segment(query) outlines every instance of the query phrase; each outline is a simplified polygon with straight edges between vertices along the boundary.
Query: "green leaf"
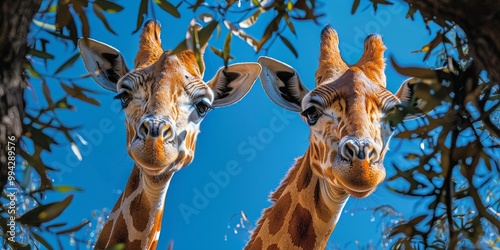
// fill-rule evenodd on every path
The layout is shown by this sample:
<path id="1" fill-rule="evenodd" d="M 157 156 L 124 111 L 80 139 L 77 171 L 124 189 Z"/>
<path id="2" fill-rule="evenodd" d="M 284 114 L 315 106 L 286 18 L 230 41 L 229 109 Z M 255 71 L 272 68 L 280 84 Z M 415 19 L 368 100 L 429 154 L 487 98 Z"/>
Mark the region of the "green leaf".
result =
<path id="1" fill-rule="evenodd" d="M 144 20 L 144 16 L 147 15 L 148 11 L 148 4 L 149 0 L 141 0 L 141 1 L 138 13 L 136 29 L 132 32 L 133 34 L 140 30 Z"/>
<path id="2" fill-rule="evenodd" d="M 233 24 L 229 21 L 228 20 L 224 20 L 224 23 L 227 28 L 235 35 L 241 39 L 246 42 L 256 50 L 259 43 L 256 39 L 252 37 L 247 34 L 241 29 L 240 29 Z"/>
<path id="3" fill-rule="evenodd" d="M 91 6 L 93 6 L 93 10 L 96 15 L 101 21 L 105 26 L 107 30 L 111 33 L 115 35 L 117 35 L 108 22 L 106 18 L 103 14 L 102 12 L 102 8 L 98 5 L 95 3 Z"/>
<path id="4" fill-rule="evenodd" d="M 174 55 L 179 53 L 185 50 L 187 50 L 187 48 L 186 39 L 185 39 L 179 43 L 170 53 L 170 55 Z"/>
<path id="5" fill-rule="evenodd" d="M 197 0 L 195 4 L 188 7 L 191 9 L 193 9 L 193 12 L 196 12 L 197 8 L 199 8 L 201 5 L 202 4 L 204 3 L 204 0 Z"/>
<path id="6" fill-rule="evenodd" d="M 217 21 L 213 20 L 206 26 L 197 32 L 197 35 L 200 48 L 201 47 L 207 43 L 210 37 L 215 29 L 218 25 Z M 187 43 L 187 39 L 185 39 L 179 43 L 170 53 L 170 55 L 174 55 L 179 53 L 187 49 L 188 49 Z"/>
<path id="7" fill-rule="evenodd" d="M 167 1 L 165 0 L 154 0 L 155 3 L 164 10 L 168 13 L 177 18 L 180 18 L 181 15 L 180 14 L 176 7 Z"/>
<path id="8" fill-rule="evenodd" d="M 54 75 L 56 75 L 73 65 L 79 57 L 80 55 L 80 53 L 78 52 L 70 58 L 60 66 L 57 69 L 54 73 Z"/>
<path id="9" fill-rule="evenodd" d="M 61 28 L 66 27 L 70 24 L 70 20 L 72 20 L 73 19 L 69 9 L 69 7 L 68 3 L 62 3 L 62 1 L 59 1 L 57 8 L 56 16 L 55 27 L 57 29 L 63 29 Z"/>
<path id="10" fill-rule="evenodd" d="M 46 204 L 44 205 L 40 205 L 22 215 L 18 220 L 22 224 L 33 226 L 39 226 L 43 223 L 54 219 L 60 215 L 68 206 L 71 202 L 73 198 L 73 195 L 70 195 L 63 200 L 63 201 Z"/>
<path id="11" fill-rule="evenodd" d="M 248 28 L 254 25 L 256 22 L 258 18 L 262 12 L 262 9 L 258 9 L 256 12 L 249 17 L 243 21 L 239 23 L 239 26 L 243 28 Z"/>
<path id="12" fill-rule="evenodd" d="M 316 14 L 313 12 L 317 9 L 313 0 L 308 1 L 306 0 L 297 0 L 294 5 L 294 9 L 298 9 L 303 11 L 305 15 L 301 16 L 299 16 L 291 17 L 298 20 L 312 20 L 316 22 L 317 24 L 317 19 L 325 15 L 324 13 L 320 14 Z M 310 2 L 310 5 L 307 3 Z"/>
<path id="13" fill-rule="evenodd" d="M 288 14 L 289 13 L 285 13 L 284 15 L 284 19 L 291 32 L 296 35 L 296 33 L 293 23 L 292 23 Z"/>
<path id="14" fill-rule="evenodd" d="M 369 0 L 371 1 L 373 5 L 374 11 L 377 11 L 378 7 L 378 4 L 387 5 L 392 5 L 393 3 L 386 0 Z"/>
<path id="15" fill-rule="evenodd" d="M 69 24 L 65 27 L 68 29 L 69 33 L 69 38 L 73 43 L 76 47 L 79 37 L 78 32 L 74 18 L 70 15 L 70 17 Z"/>
<path id="16" fill-rule="evenodd" d="M 412 18 L 410 19 L 414 20 L 414 14 L 418 9 L 414 6 L 410 4 L 410 7 L 406 15 L 406 18 Z"/>
<path id="17" fill-rule="evenodd" d="M 32 126 L 23 126 L 24 134 L 26 136 L 36 142 L 37 146 L 41 147 L 41 148 L 50 152 L 51 150 L 50 148 L 52 144 L 57 145 L 59 144 L 54 140 L 54 138 L 44 133 L 43 130 Z"/>
<path id="18" fill-rule="evenodd" d="M 222 58 L 223 58 L 223 51 L 216 48 L 212 46 L 210 46 L 210 50 L 216 55 Z M 234 60 L 234 57 L 230 56 L 229 55 L 229 60 Z"/>
<path id="19" fill-rule="evenodd" d="M 65 97 L 60 100 L 56 102 L 55 107 L 65 109 L 74 109 L 74 107 L 72 105 L 68 104 L 67 99 L 66 97 Z"/>
<path id="20" fill-rule="evenodd" d="M 360 2 L 360 0 L 354 0 L 351 11 L 351 14 L 355 14 L 356 11 L 359 6 Z"/>
<path id="21" fill-rule="evenodd" d="M 37 50 L 32 48 L 29 48 L 28 53 L 29 54 L 36 57 L 44 59 L 53 59 L 56 58 L 52 55 L 44 51 Z"/>
<path id="22" fill-rule="evenodd" d="M 42 151 L 41 146 L 40 148 L 37 144 L 35 147 L 35 152 L 33 153 L 28 153 L 24 150 L 20 150 L 19 155 L 31 166 L 35 169 L 39 176 L 41 180 L 40 189 L 49 188 L 52 186 L 52 183 L 48 176 L 47 171 L 50 170 L 54 170 L 47 166 L 46 166 L 42 160 L 40 155 Z"/>
<path id="23" fill-rule="evenodd" d="M 264 32 L 263 36 L 259 42 L 259 43 L 256 50 L 258 52 L 268 40 L 272 37 L 273 33 L 277 31 L 279 26 L 279 24 L 284 14 L 280 13 L 272 20 L 270 22 L 266 28 Z"/>
<path id="24" fill-rule="evenodd" d="M 213 32 L 218 25 L 218 22 L 214 20 L 213 20 L 205 27 L 201 29 L 198 33 L 199 39 L 199 43 L 200 47 L 204 46 L 208 41 Z"/>
<path id="25" fill-rule="evenodd" d="M 425 57 L 424 55 L 423 61 L 427 60 L 429 57 L 431 53 L 439 44 L 444 43 L 446 42 L 451 44 L 451 40 L 450 42 L 449 39 L 440 32 L 438 31 L 436 35 L 433 40 L 429 43 L 423 46 L 420 52 L 426 52 Z"/>
<path id="26" fill-rule="evenodd" d="M 115 13 L 119 12 L 123 10 L 123 7 L 113 2 L 105 0 L 95 0 L 94 4 L 98 5 L 99 6 L 105 11 L 109 13 Z"/>
<path id="27" fill-rule="evenodd" d="M 52 250 L 53 248 L 45 239 L 36 233 L 32 230 L 30 230 L 30 233 L 33 237 L 37 241 L 43 245 L 43 246 L 49 250 Z"/>
<path id="28" fill-rule="evenodd" d="M 57 223 L 46 226 L 45 229 L 50 230 L 48 229 L 54 228 L 66 226 L 68 224 L 65 222 L 61 223 Z"/>
<path id="29" fill-rule="evenodd" d="M 52 13 L 57 11 L 57 5 L 51 5 L 51 6 L 47 8 L 47 12 Z"/>
<path id="30" fill-rule="evenodd" d="M 56 29 L 56 25 L 51 24 L 39 21 L 35 19 L 33 19 L 33 23 L 38 26 L 45 29 L 53 31 L 57 30 Z"/>
<path id="31" fill-rule="evenodd" d="M 39 78 L 41 77 L 40 73 L 37 72 L 32 65 L 30 61 L 26 60 L 25 61 L 23 65 L 23 68 L 28 71 L 31 76 L 35 78 Z"/>
<path id="32" fill-rule="evenodd" d="M 69 86 L 61 82 L 61 87 L 62 85 L 63 90 L 71 96 L 78 99 L 91 104 L 98 106 L 100 105 L 99 101 L 98 101 L 95 99 L 91 98 L 84 94 L 85 90 L 86 92 L 90 92 L 88 90 L 73 84 L 72 86 Z"/>
<path id="33" fill-rule="evenodd" d="M 290 41 L 283 36 L 281 35 L 279 35 L 279 36 L 283 42 L 295 56 L 297 59 L 298 55 L 297 51 L 294 47 L 290 42 Z"/>
<path id="34" fill-rule="evenodd" d="M 74 1 L 73 4 L 73 8 L 78 15 L 80 19 L 82 27 L 81 29 L 82 35 L 82 36 L 86 38 L 90 37 L 90 27 L 88 19 L 86 13 L 83 8 L 87 6 L 85 4 L 89 3 L 85 1 L 83 6 L 79 1 Z"/>
<path id="35" fill-rule="evenodd" d="M 58 191 L 62 193 L 65 193 L 71 191 L 77 191 L 81 192 L 84 190 L 82 189 L 77 187 L 66 185 L 57 185 L 52 187 L 53 190 Z"/>
<path id="36" fill-rule="evenodd" d="M 224 45 L 223 54 L 223 58 L 225 67 L 227 67 L 230 55 L 230 51 L 231 43 L 232 34 L 233 33 L 229 32 L 228 33 L 225 40 Z"/>
<path id="37" fill-rule="evenodd" d="M 258 0 L 252 0 L 252 2 L 255 6 L 260 7 L 261 7 L 260 1 Z"/>
<path id="38" fill-rule="evenodd" d="M 408 76 L 424 79 L 437 79 L 437 75 L 435 71 L 433 70 L 423 68 L 413 67 L 402 67 L 398 65 L 392 56 L 391 57 L 390 59 L 393 66 L 397 72 L 403 75 Z"/>
<path id="39" fill-rule="evenodd" d="M 50 91 L 46 82 L 44 81 L 46 80 L 42 80 L 42 87 L 43 93 L 45 97 L 45 99 L 46 99 L 49 106 L 52 106 L 53 105 L 53 101 L 51 96 Z"/>
<path id="40" fill-rule="evenodd" d="M 62 234 L 66 234 L 78 231 L 82 228 L 90 223 L 90 221 L 89 220 L 85 220 L 84 222 L 78 225 L 68 229 L 66 229 L 55 233 L 58 235 Z"/>

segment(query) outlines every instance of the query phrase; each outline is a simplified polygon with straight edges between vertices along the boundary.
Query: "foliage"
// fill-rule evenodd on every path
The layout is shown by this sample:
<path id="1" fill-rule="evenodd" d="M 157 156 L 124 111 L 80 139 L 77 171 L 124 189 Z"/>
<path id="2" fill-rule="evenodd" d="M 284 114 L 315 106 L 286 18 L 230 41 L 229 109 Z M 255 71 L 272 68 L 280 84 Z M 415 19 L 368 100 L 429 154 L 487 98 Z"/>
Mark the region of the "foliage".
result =
<path id="1" fill-rule="evenodd" d="M 28 103 L 23 124 L 23 135 L 17 161 L 22 163 L 15 174 L 15 179 L 10 181 L 2 197 L 6 202 L 1 203 L 11 205 L 0 207 L 3 242 L 4 247 L 9 246 L 13 249 L 31 249 L 43 246 L 48 249 L 53 249 L 53 245 L 46 240 L 46 235 L 52 235 L 57 238 L 58 244 L 62 249 L 62 237 L 68 237 L 72 243 L 76 241 L 87 245 L 93 242 L 75 237 L 75 233 L 91 226 L 90 220 L 84 219 L 77 225 L 69 226 L 64 222 L 53 222 L 56 218 L 67 209 L 73 199 L 73 194 L 68 195 L 61 201 L 47 203 L 43 202 L 51 192 L 67 193 L 82 190 L 79 188 L 66 185 L 53 185 L 49 172 L 58 171 L 44 162 L 44 154 L 52 152 L 53 147 L 69 144 L 75 155 L 81 160 L 81 156 L 74 138 L 74 130 L 78 127 L 68 125 L 59 119 L 59 113 L 66 110 L 73 111 L 75 107 L 71 102 L 76 99 L 94 105 L 100 105 L 97 100 L 89 96 L 97 93 L 93 91 L 82 87 L 76 83 L 89 75 L 72 78 L 67 78 L 60 76 L 61 72 L 71 67 L 79 57 L 79 53 L 74 49 L 79 35 L 89 36 L 90 32 L 86 11 L 89 7 L 89 1 L 74 1 L 45 1 L 35 17 L 31 33 L 32 39 L 27 41 L 29 48 L 24 65 L 31 86 L 27 90 L 36 96 L 34 83 L 40 85 L 44 100 L 37 100 L 46 106 Z M 69 58 L 59 66 L 53 72 L 49 72 L 47 65 L 49 61 L 57 59 L 48 49 L 51 43 L 55 43 L 73 46 Z M 109 26 L 102 12 L 112 13 L 120 11 L 122 7 L 106 0 L 97 0 L 91 3 L 94 12 L 107 28 Z M 57 85 L 67 94 L 61 97 L 55 97 L 51 92 Z M 12 228 L 12 217 L 15 217 L 15 224 Z M 81 23 L 81 28 L 77 29 L 76 23 Z M 62 136 L 66 141 L 58 140 Z M 85 237 L 89 238 L 88 229 Z"/>
<path id="2" fill-rule="evenodd" d="M 500 167 L 498 160 L 500 128 L 498 112 L 500 105 L 500 85 L 488 79 L 488 73 L 481 69 L 468 53 L 467 38 L 461 29 L 451 20 L 435 22 L 442 28 L 432 41 L 422 47 L 418 52 L 425 53 L 424 61 L 433 53 L 443 67 L 434 70 L 410 67 L 400 67 L 393 59 L 392 63 L 398 72 L 404 75 L 414 77 L 418 83 L 413 90 L 415 99 L 425 100 L 423 111 L 435 110 L 415 127 L 400 125 L 400 131 L 396 136 L 401 139 L 420 143 L 421 149 L 419 153 L 407 152 L 404 156 L 411 167 L 403 167 L 393 162 L 397 173 L 387 179 L 393 191 L 399 194 L 421 198 L 426 211 L 393 224 L 387 236 L 393 239 L 392 248 L 399 249 L 427 248 L 437 249 L 474 248 L 479 249 L 500 247 L 499 233 L 500 225 L 499 215 L 500 207 L 500 200 L 498 184 Z M 416 112 L 416 103 L 402 106 L 389 119 L 398 124 L 406 114 Z M 407 17 L 412 17 L 416 10 L 411 6 Z"/>
<path id="3" fill-rule="evenodd" d="M 406 168 L 395 165 L 398 173 L 388 179 L 394 191 L 406 195 L 423 197 L 430 212 L 407 219 L 389 209 L 378 208 L 387 217 L 398 217 L 391 220 L 389 232 L 383 237 L 389 237 L 393 248 L 442 248 L 499 246 L 499 239 L 488 239 L 489 230 L 498 235 L 499 224 L 498 165 L 496 161 L 500 131 L 494 119 L 498 119 L 499 93 L 498 83 L 489 82 L 486 72 L 481 72 L 468 53 L 467 38 L 452 21 L 437 18 L 424 21 L 435 22 L 442 27 L 433 40 L 415 52 L 425 53 L 424 60 L 437 57 L 445 68 L 434 70 L 401 67 L 393 63 L 401 74 L 419 78 L 418 88 L 414 89 L 415 96 L 427 101 L 426 109 L 439 108 L 414 127 L 399 125 L 398 138 L 421 142 L 421 153 L 408 153 L 404 156 L 413 166 Z M 71 67 L 79 57 L 76 47 L 78 37 L 89 37 L 95 24 L 89 24 L 89 15 L 95 15 L 110 34 L 117 34 L 107 19 L 109 15 L 121 12 L 123 7 L 112 0 L 45 0 L 33 22 L 32 39 L 28 43 L 30 49 L 24 65 L 34 91 L 36 83 L 42 90 L 45 107 L 28 103 L 24 123 L 23 146 L 18 160 L 22 166 L 13 185 L 17 189 L 15 217 L 20 224 L 16 225 L 17 237 L 15 243 L 8 240 L 9 207 L 0 207 L 0 221 L 5 245 L 15 249 L 30 249 L 35 245 L 53 249 L 52 245 L 45 239 L 46 235 L 66 236 L 80 244 L 93 245 L 89 234 L 83 234 L 84 239 L 75 239 L 74 233 L 92 224 L 87 220 L 73 227 L 66 227 L 66 223 L 53 222 L 71 203 L 72 193 L 60 202 L 44 203 L 45 198 L 55 192 L 79 191 L 77 187 L 54 185 L 49 175 L 57 170 L 45 163 L 43 155 L 51 152 L 54 146 L 69 145 L 77 157 L 82 159 L 76 143 L 80 137 L 74 132 L 76 128 L 59 119 L 60 112 L 76 110 L 73 101 L 78 100 L 93 105 L 100 105 L 92 96 L 97 93 L 83 87 L 78 83 L 90 75 L 68 78 L 62 77 L 60 73 Z M 236 38 L 244 41 L 256 51 L 267 51 L 279 39 L 298 58 L 298 52 L 287 35 L 298 36 L 293 24 L 303 21 L 317 21 L 323 14 L 319 12 L 321 4 L 314 0 L 297 0 L 195 1 L 139 0 L 138 4 L 136 25 L 133 32 L 138 32 L 147 17 L 156 17 L 156 11 L 160 10 L 174 17 L 180 17 L 181 8 L 192 10 L 197 16 L 187 28 L 187 36 L 171 53 L 176 53 L 187 48 L 192 48 L 201 63 L 200 50 L 211 38 L 217 39 L 225 32 L 223 48 L 210 46 L 210 50 L 227 64 L 231 59 L 231 41 Z M 46 67 L 49 61 L 61 60 L 47 48 L 54 44 L 65 45 L 69 55 L 52 73 Z M 415 112 L 415 106 L 403 106 L 389 118 L 399 124 L 404 114 Z M 257 22 L 267 22 L 259 39 L 249 33 L 258 33 L 252 26 Z M 374 11 L 392 2 L 384 0 L 369 0 Z M 56 97 L 50 91 L 59 86 L 67 95 Z M 102 224 L 104 215 L 98 212 L 96 231 Z M 361 0 L 354 0 L 352 10 L 353 15 L 361 4 Z M 411 5 L 407 17 L 411 19 L 418 10 Z M 9 201 L 8 191 L 4 190 L 2 199 Z M 403 182 L 408 184 L 406 189 L 399 188 Z M 204 23 L 203 27 L 198 26 L 197 22 Z"/>

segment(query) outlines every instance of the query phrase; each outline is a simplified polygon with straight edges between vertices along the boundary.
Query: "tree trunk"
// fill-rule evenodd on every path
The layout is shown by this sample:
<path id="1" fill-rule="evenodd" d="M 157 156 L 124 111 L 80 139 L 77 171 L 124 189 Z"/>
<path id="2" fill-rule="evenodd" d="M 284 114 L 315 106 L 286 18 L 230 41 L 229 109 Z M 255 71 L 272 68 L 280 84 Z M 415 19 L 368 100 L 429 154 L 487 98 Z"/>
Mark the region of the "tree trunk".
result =
<path id="1" fill-rule="evenodd" d="M 27 44 L 27 36 L 31 22 L 41 3 L 41 0 L 0 0 L 0 87 L 0 159 L 0 190 L 1 192 L 6 184 L 8 174 L 8 147 L 9 138 L 14 138 L 15 150 L 19 149 L 17 144 L 22 134 L 22 121 L 24 110 L 23 90 L 26 85 L 23 75 L 23 63 L 25 59 Z"/>
<path id="2" fill-rule="evenodd" d="M 500 33 L 500 1 L 496 0 L 485 0 L 481 1 L 471 0 L 442 0 L 438 1 L 432 0 L 404 0 L 417 8 L 426 19 L 433 20 L 435 16 L 436 19 L 453 21 L 463 29 L 468 39 L 468 43 L 471 54 L 478 65 L 487 71 L 491 80 L 498 83 L 500 80 L 500 39 L 497 38 Z"/>

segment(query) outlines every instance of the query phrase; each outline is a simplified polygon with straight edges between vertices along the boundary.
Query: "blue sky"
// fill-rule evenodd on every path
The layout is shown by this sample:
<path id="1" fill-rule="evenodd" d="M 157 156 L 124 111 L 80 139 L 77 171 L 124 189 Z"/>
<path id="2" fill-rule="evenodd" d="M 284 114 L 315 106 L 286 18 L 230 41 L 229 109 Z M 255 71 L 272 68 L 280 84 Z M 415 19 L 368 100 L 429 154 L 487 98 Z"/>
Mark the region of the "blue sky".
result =
<path id="1" fill-rule="evenodd" d="M 241 229 L 236 235 L 232 229 L 228 230 L 228 222 L 233 228 L 238 222 L 240 211 L 244 211 L 253 227 L 260 216 L 262 210 L 271 204 L 266 200 L 270 192 L 276 188 L 296 158 L 302 155 L 308 147 L 309 128 L 296 114 L 280 108 L 270 101 L 257 81 L 250 93 L 236 105 L 212 111 L 202 123 L 194 160 L 192 164 L 175 174 L 168 192 L 159 249 L 165 249 L 170 241 L 174 241 L 174 249 L 241 249 L 249 236 Z M 74 112 L 60 113 L 69 124 L 82 126 L 76 132 L 87 141 L 87 145 L 79 144 L 83 159 L 78 161 L 68 146 L 56 147 L 53 154 L 47 156 L 47 163 L 66 171 L 51 176 L 56 184 L 74 185 L 85 190 L 75 194 L 73 202 L 58 220 L 78 223 L 84 218 L 89 218 L 93 210 L 111 209 L 125 185 L 133 164 L 126 152 L 124 118 L 117 101 L 113 101 L 113 93 L 103 90 L 89 78 L 79 83 L 101 93 L 95 96 L 101 103 L 100 107 L 92 106 L 73 100 L 78 109 Z M 409 6 L 398 2 L 389 7 L 380 6 L 376 16 L 367 2 L 362 2 L 355 15 L 350 15 L 352 1 L 329 1 L 320 11 L 326 14 L 317 25 L 311 22 L 296 23 L 297 37 L 287 32 L 288 38 L 300 54 L 296 59 L 279 39 L 266 54 L 295 67 L 308 88 L 313 88 L 319 48 L 319 33 L 326 24 L 330 24 L 338 31 L 342 56 L 349 63 L 355 63 L 362 54 L 362 42 L 367 34 L 380 33 L 387 47 L 386 57 L 393 56 L 400 64 L 431 67 L 428 63 L 422 62 L 423 55 L 410 52 L 419 49 L 435 36 L 429 33 L 419 15 L 415 15 L 415 21 L 405 18 Z M 371 242 L 379 246 L 382 236 L 382 225 L 379 217 L 372 218 L 372 208 L 387 203 L 410 217 L 418 208 L 414 200 L 389 193 L 384 182 L 372 196 L 366 199 L 350 199 L 327 246 L 356 249 L 356 241 L 363 246 Z M 136 24 L 138 1 L 121 1 L 125 8 L 122 12 L 107 17 L 119 35 L 115 36 L 106 31 L 95 17 L 91 17 L 91 37 L 111 45 L 120 50 L 129 66 L 133 65 L 133 60 L 138 48 L 138 34 L 132 34 Z M 162 39 L 164 49 L 172 49 L 184 38 L 186 27 L 195 14 L 183 6 L 180 10 L 183 18 L 177 19 L 156 8 L 156 17 L 162 24 Z M 263 53 L 256 54 L 251 48 L 234 36 L 231 53 L 237 62 L 255 62 Z M 394 155 L 399 152 L 418 151 L 418 145 L 403 144 L 404 148 L 388 151 L 385 161 L 389 177 L 394 173 L 390 163 L 401 162 L 403 158 Z M 210 80 L 223 61 L 207 49 L 205 56 L 206 69 L 205 80 Z M 387 88 L 395 92 L 405 77 L 397 74 L 389 63 L 387 70 Z M 80 58 L 72 69 L 64 72 L 64 76 L 72 77 L 86 73 Z M 261 36 L 267 22 L 261 20 L 248 32 L 257 38 Z M 209 44 L 221 48 L 225 35 L 218 40 L 211 38 Z M 74 52 L 60 48 L 53 48 L 67 58 Z M 215 177 L 226 173 L 229 177 L 227 182 L 218 182 Z M 195 213 L 187 215 L 181 211 L 188 206 Z M 394 149 L 398 143 L 394 137 L 391 144 Z M 58 199 L 65 196 L 57 194 L 50 199 Z M 43 105 L 38 97 L 38 103 L 31 101 L 35 105 Z M 54 88 L 54 95 L 63 95 Z M 199 13 L 207 10 L 200 8 Z"/>

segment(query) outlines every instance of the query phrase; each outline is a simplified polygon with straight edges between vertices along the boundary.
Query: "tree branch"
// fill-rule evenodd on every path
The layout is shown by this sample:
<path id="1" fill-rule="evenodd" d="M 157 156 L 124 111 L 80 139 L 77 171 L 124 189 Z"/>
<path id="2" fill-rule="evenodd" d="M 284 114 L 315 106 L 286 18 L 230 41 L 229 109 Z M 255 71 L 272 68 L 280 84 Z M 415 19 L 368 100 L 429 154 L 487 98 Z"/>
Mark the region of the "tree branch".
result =
<path id="1" fill-rule="evenodd" d="M 479 66 L 487 71 L 490 78 L 498 84 L 500 80 L 500 39 L 498 39 L 498 33 L 500 25 L 500 20 L 497 15 L 500 11 L 500 1 L 494 0 L 475 1 L 473 0 L 443 0 L 439 1 L 429 0 L 404 0 L 418 9 L 426 20 L 432 20 L 441 23 L 447 20 L 452 21 L 459 25 L 464 31 L 467 36 L 469 48 L 472 56 L 477 62 Z"/>

